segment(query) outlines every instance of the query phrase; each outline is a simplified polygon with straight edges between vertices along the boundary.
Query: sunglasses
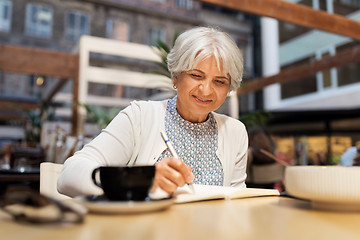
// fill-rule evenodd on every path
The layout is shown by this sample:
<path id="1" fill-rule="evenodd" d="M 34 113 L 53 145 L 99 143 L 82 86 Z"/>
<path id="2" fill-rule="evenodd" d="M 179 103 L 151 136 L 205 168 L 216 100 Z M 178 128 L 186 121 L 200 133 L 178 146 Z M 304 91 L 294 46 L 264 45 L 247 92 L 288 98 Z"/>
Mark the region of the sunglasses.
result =
<path id="1" fill-rule="evenodd" d="M 32 223 L 39 224 L 68 223 L 81 223 L 83 222 L 86 211 L 82 208 L 78 206 L 56 200 L 45 196 L 33 191 L 13 191 L 5 193 L 0 199 L 0 206 L 1 210 L 7 213 L 13 217 L 15 221 Z"/>

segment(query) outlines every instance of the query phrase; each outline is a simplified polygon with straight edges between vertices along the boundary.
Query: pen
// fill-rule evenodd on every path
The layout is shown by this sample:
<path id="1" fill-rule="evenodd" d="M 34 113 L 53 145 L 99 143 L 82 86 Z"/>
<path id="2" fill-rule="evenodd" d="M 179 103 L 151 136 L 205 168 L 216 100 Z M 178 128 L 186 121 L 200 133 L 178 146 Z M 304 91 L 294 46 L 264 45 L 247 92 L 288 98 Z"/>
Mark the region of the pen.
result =
<path id="1" fill-rule="evenodd" d="M 164 131 L 162 131 L 160 132 L 163 139 L 168 149 L 169 150 L 171 155 L 175 158 L 176 158 L 180 159 L 175 150 L 171 142 L 168 137 Z M 194 187 L 192 183 L 188 184 L 189 187 L 194 194 L 195 192 L 195 191 Z"/>

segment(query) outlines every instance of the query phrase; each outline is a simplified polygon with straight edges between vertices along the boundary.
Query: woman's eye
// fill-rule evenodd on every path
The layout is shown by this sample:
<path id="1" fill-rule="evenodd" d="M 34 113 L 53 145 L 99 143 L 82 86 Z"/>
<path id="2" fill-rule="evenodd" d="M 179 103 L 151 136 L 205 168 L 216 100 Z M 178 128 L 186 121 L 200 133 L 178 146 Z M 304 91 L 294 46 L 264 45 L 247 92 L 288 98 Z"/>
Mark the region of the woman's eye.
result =
<path id="1" fill-rule="evenodd" d="M 201 76 L 202 75 L 195 74 L 191 74 L 192 77 L 196 78 L 200 78 Z"/>
<path id="2" fill-rule="evenodd" d="M 225 81 L 220 80 L 216 80 L 215 79 L 216 83 L 223 84 L 221 85 L 225 84 Z"/>

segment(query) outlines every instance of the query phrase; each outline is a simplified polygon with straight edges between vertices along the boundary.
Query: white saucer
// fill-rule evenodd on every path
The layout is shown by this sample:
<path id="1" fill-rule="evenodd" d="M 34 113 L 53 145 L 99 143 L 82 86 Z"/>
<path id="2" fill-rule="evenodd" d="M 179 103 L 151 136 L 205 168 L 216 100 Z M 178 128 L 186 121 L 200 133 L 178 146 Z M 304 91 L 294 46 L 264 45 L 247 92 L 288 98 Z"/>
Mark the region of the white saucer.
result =
<path id="1" fill-rule="evenodd" d="M 81 204 L 89 210 L 89 212 L 95 213 L 116 214 L 121 214 L 140 213 L 158 211 L 163 210 L 171 206 L 175 201 L 171 198 L 161 199 L 157 200 L 135 201 L 110 201 L 102 199 L 96 200 L 91 200 L 90 197 L 78 197 L 74 199 Z"/>

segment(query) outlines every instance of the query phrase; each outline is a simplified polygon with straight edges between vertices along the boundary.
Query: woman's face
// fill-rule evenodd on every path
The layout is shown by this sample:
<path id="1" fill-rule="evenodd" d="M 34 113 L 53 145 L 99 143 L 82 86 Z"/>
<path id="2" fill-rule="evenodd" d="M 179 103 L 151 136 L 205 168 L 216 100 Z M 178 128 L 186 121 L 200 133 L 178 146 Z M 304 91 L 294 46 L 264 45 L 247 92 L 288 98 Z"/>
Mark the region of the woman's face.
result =
<path id="1" fill-rule="evenodd" d="M 178 90 L 177 105 L 177 110 L 183 119 L 194 123 L 203 122 L 207 119 L 208 113 L 219 108 L 226 98 L 230 87 L 230 77 L 224 75 L 222 68 L 218 69 L 216 60 L 213 56 L 200 61 L 199 64 L 194 69 L 181 73 L 176 77 L 174 79 L 174 86 L 176 86 Z"/>

